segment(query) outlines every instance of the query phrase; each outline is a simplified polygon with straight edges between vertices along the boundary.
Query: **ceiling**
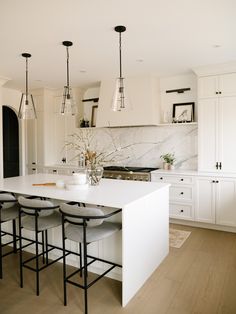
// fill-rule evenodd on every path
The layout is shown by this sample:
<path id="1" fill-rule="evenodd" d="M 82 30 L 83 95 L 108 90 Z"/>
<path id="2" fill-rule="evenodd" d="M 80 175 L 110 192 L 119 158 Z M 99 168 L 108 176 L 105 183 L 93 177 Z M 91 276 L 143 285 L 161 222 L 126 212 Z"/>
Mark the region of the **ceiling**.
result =
<path id="1" fill-rule="evenodd" d="M 236 0 L 230 0 L 117 0 L 0 0 L 0 76 L 6 77 L 10 79 L 5 86 L 18 89 L 24 89 L 25 71 L 25 60 L 21 56 L 22 51 L 31 53 L 32 57 L 29 61 L 29 82 L 30 88 L 46 87 L 51 88 L 59 88 L 65 86 L 66 76 L 66 51 L 61 41 L 69 40 L 75 43 L 70 49 L 70 71 L 71 85 L 84 87 L 96 84 L 103 79 L 118 77 L 118 35 L 114 30 L 115 25 L 125 25 L 127 30 L 122 36 L 123 70 L 124 76 L 155 75 L 160 77 L 188 73 L 195 67 L 211 64 L 228 62 L 236 60 Z"/>

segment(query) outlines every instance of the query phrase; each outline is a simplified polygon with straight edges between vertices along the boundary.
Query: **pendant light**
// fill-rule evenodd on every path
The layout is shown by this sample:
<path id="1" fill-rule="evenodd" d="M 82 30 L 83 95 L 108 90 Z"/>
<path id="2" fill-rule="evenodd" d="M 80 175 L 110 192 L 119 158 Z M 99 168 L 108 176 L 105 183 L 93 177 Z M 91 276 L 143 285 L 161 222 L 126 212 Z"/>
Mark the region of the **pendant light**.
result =
<path id="1" fill-rule="evenodd" d="M 26 86 L 25 93 L 22 93 L 19 110 L 18 114 L 18 118 L 21 119 L 36 119 L 36 112 L 32 94 L 29 94 L 28 89 L 28 58 L 32 57 L 31 56 L 31 54 L 27 53 L 22 53 L 22 58 L 23 56 L 26 60 Z"/>
<path id="2" fill-rule="evenodd" d="M 121 37 L 121 33 L 125 32 L 127 27 L 119 25 L 121 26 L 115 26 L 114 30 L 119 33 L 119 76 L 116 80 L 115 91 L 113 96 L 112 105 L 112 110 L 115 111 L 121 111 L 121 110 L 126 108 L 127 106 L 127 100 L 125 97 L 125 93 L 124 78 L 122 75 L 122 64 Z"/>
<path id="3" fill-rule="evenodd" d="M 63 98 L 61 108 L 61 114 L 70 113 L 70 114 L 75 115 L 76 113 L 76 105 L 73 99 L 73 96 L 72 91 L 70 86 L 69 75 L 69 47 L 70 47 L 74 44 L 70 41 L 63 41 L 62 44 L 66 47 L 67 57 L 67 84 L 68 85 L 64 86 Z"/>

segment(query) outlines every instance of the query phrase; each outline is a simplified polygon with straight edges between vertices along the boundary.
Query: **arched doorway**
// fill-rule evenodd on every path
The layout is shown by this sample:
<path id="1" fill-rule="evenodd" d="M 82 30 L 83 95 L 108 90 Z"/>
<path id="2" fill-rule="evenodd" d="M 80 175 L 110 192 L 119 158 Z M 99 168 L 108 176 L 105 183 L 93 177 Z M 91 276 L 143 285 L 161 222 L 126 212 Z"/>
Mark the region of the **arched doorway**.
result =
<path id="1" fill-rule="evenodd" d="M 3 106 L 3 142 L 3 176 L 4 178 L 16 176 L 19 176 L 19 128 L 18 119 L 16 114 L 11 108 L 7 106 Z"/>

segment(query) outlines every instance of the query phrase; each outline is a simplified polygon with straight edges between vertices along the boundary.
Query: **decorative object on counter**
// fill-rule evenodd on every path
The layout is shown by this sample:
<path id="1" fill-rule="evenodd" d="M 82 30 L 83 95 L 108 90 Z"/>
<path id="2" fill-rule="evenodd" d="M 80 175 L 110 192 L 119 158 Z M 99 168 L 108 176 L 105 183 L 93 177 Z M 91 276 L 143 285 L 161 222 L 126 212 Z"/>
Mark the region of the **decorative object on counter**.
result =
<path id="1" fill-rule="evenodd" d="M 73 99 L 73 96 L 72 91 L 70 86 L 69 75 L 69 47 L 73 45 L 74 44 L 70 41 L 63 41 L 62 44 L 66 47 L 67 57 L 67 84 L 68 85 L 64 86 L 63 99 L 61 107 L 61 114 L 70 113 L 70 114 L 75 115 L 77 110 L 76 109 L 76 105 Z"/>
<path id="2" fill-rule="evenodd" d="M 135 159 L 134 151 L 133 147 L 140 145 L 158 145 L 162 142 L 146 142 L 144 141 L 128 143 L 125 140 L 123 145 L 120 137 L 116 138 L 113 133 L 111 129 L 107 129 L 102 132 L 107 136 L 106 141 L 100 141 L 97 131 L 91 128 L 81 128 L 75 133 L 69 135 L 69 140 L 65 144 L 68 150 L 72 150 L 74 153 L 74 157 L 70 161 L 78 160 L 79 162 L 81 152 L 82 153 L 87 156 L 86 161 L 91 158 L 95 158 L 96 163 L 103 166 L 105 165 L 120 164 L 127 164 L 131 156 Z M 143 154 L 144 148 L 142 152 Z"/>
<path id="3" fill-rule="evenodd" d="M 166 153 L 168 154 L 161 155 L 160 158 L 162 158 L 164 160 L 163 165 L 163 169 L 166 170 L 172 170 L 174 169 L 174 165 L 173 164 L 176 159 L 174 155 L 174 153 Z"/>
<path id="4" fill-rule="evenodd" d="M 36 119 L 37 117 L 34 102 L 32 94 L 29 94 L 28 87 L 28 58 L 32 57 L 31 56 L 31 54 L 27 53 L 22 53 L 22 58 L 23 56 L 26 60 L 26 86 L 25 93 L 22 93 L 21 98 L 18 114 L 18 118 L 21 119 Z"/>
<path id="5" fill-rule="evenodd" d="M 56 183 L 54 182 L 49 182 L 47 183 L 35 183 L 31 185 L 33 186 L 56 186 Z"/>
<path id="6" fill-rule="evenodd" d="M 186 123 L 193 122 L 194 120 L 194 102 L 190 102 L 188 103 L 183 103 L 173 104 L 173 116 L 172 114 L 173 119 L 173 123 Z"/>
<path id="7" fill-rule="evenodd" d="M 65 182 L 62 180 L 57 180 L 56 183 L 56 187 L 60 189 L 64 189 L 65 185 Z"/>
<path id="8" fill-rule="evenodd" d="M 83 128 L 89 127 L 89 120 L 84 118 L 83 117 L 80 121 L 80 127 Z"/>
<path id="9" fill-rule="evenodd" d="M 103 175 L 103 167 L 99 165 L 95 164 L 88 164 L 87 169 L 88 176 L 88 180 L 90 185 L 94 186 L 98 185 Z"/>
<path id="10" fill-rule="evenodd" d="M 113 97 L 112 104 L 112 110 L 115 111 L 121 111 L 121 110 L 126 108 L 126 104 L 127 98 L 126 100 L 125 93 L 124 78 L 122 75 L 122 60 L 121 41 L 121 33 L 126 31 L 126 27 L 121 25 L 114 27 L 114 29 L 115 31 L 119 33 L 119 78 L 116 79 L 116 83 L 115 90 Z"/>

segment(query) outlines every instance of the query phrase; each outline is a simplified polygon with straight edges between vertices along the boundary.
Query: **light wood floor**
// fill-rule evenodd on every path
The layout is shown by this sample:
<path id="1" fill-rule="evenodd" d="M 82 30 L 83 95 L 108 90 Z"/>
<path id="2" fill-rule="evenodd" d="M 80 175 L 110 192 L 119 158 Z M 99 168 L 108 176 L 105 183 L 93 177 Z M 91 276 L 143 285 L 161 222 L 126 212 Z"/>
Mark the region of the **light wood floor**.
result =
<path id="1" fill-rule="evenodd" d="M 217 314 L 221 313 L 228 314 L 236 314 L 236 234 L 182 226 L 173 224 L 173 228 L 192 231 L 191 235 L 180 249 L 170 249 L 170 254 L 133 299 L 125 308 L 121 308 L 121 286 L 120 282 L 105 278 L 99 281 L 89 289 L 89 314 L 118 314 L 122 313 L 129 314 L 188 314 L 192 313 Z M 68 307 L 63 307 L 62 278 L 62 265 L 58 263 L 41 272 L 40 277 L 41 290 L 39 298 L 35 294 L 35 288 L 34 273 L 28 270 L 24 270 L 25 276 L 25 284 L 22 290 L 18 284 L 18 260 L 15 255 L 4 258 L 4 279 L 0 281 L 0 314 L 51 314 L 74 313 L 79 314 L 83 313 L 83 298 L 81 289 L 68 285 Z"/>

